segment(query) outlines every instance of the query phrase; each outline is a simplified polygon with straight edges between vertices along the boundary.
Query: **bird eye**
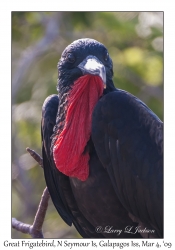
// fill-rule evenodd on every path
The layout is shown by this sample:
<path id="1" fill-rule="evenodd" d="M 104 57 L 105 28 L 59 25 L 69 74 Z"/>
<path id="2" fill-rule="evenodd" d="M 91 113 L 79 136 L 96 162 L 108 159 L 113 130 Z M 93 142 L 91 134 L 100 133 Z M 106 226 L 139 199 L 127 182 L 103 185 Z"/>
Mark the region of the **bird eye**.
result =
<path id="1" fill-rule="evenodd" d="M 68 53 L 66 57 L 67 59 L 70 63 L 74 63 L 75 61 L 75 57 L 72 53 Z"/>
<path id="2" fill-rule="evenodd" d="M 107 51 L 104 57 L 104 60 L 107 61 L 109 57 L 109 53 Z"/>

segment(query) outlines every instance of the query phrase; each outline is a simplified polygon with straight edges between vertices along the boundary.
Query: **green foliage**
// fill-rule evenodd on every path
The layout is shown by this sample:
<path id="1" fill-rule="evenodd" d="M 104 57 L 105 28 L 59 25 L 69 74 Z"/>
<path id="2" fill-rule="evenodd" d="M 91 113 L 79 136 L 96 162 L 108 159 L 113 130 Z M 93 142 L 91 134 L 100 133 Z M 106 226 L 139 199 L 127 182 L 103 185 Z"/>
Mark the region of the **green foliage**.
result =
<path id="1" fill-rule="evenodd" d="M 160 12 L 12 12 L 12 91 L 17 90 L 12 98 L 13 103 L 12 110 L 12 162 L 12 216 L 27 223 L 32 223 L 45 183 L 42 170 L 28 155 L 25 150 L 26 147 L 30 147 L 41 154 L 41 146 L 40 125 L 42 104 L 48 95 L 56 93 L 56 87 L 58 74 L 57 69 L 57 64 L 62 52 L 67 45 L 76 39 L 87 37 L 95 39 L 103 43 L 108 49 L 114 65 L 114 82 L 116 87 L 126 90 L 137 96 L 142 100 L 163 120 L 163 14 Z M 69 228 L 61 219 L 50 201 L 49 207 L 44 226 L 44 235 L 49 238 L 55 238 L 64 237 L 64 232 L 66 237 L 80 237 L 74 228 Z M 12 235 L 13 238 L 28 238 L 30 237 L 13 230 Z"/>

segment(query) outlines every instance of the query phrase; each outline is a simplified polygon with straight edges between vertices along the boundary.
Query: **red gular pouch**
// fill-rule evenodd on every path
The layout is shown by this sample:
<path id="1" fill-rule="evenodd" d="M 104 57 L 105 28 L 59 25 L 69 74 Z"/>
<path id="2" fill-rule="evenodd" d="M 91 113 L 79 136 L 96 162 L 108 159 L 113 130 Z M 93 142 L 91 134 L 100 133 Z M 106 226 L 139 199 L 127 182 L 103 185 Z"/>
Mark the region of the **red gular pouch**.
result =
<path id="1" fill-rule="evenodd" d="M 104 87 L 103 82 L 99 76 L 86 75 L 81 77 L 75 81 L 71 90 L 70 91 L 68 98 L 67 110 L 66 115 L 64 127 L 58 136 L 55 142 L 53 149 L 53 155 L 56 166 L 59 171 L 66 175 L 70 177 L 75 177 L 83 181 L 87 179 L 89 175 L 89 166 L 88 162 L 90 157 L 88 152 L 84 152 L 85 147 L 90 138 L 91 133 L 92 121 L 92 113 L 96 104 L 101 96 L 102 96 Z"/>

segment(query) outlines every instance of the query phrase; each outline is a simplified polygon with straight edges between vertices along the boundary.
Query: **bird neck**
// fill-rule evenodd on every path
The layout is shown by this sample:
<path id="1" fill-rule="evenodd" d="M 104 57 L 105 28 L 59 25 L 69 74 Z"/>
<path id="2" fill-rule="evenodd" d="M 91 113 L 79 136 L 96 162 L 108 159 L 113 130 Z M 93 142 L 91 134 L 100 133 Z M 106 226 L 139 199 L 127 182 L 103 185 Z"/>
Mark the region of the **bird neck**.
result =
<path id="1" fill-rule="evenodd" d="M 116 91 L 116 89 L 112 80 L 113 79 L 107 79 L 107 82 L 106 87 L 107 85 L 106 90 L 105 88 L 103 93 L 104 95 L 111 92 Z"/>

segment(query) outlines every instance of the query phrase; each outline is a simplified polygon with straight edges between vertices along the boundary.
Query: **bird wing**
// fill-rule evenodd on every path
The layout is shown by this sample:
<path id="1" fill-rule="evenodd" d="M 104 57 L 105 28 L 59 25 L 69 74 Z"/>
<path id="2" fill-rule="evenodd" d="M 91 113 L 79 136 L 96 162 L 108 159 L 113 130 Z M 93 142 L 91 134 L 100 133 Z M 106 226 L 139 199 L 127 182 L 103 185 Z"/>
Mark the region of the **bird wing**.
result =
<path id="1" fill-rule="evenodd" d="M 45 178 L 47 186 L 53 202 L 57 210 L 62 218 L 68 225 L 72 224 L 71 216 L 67 210 L 65 205 L 63 201 L 63 197 L 65 197 L 61 194 L 61 190 L 59 186 L 59 173 L 56 168 L 50 153 L 51 143 L 51 137 L 53 133 L 53 129 L 55 125 L 56 119 L 57 109 L 58 111 L 59 100 L 57 95 L 53 95 L 48 97 L 45 101 L 43 105 L 42 112 L 41 131 L 42 137 L 42 147 L 43 165 Z"/>
<path id="2" fill-rule="evenodd" d="M 90 224 L 82 214 L 77 206 L 71 187 L 70 183 L 69 178 L 63 174 L 57 169 L 53 160 L 53 157 L 50 152 L 51 144 L 51 137 L 53 133 L 53 129 L 55 125 L 57 112 L 58 110 L 59 100 L 57 95 L 50 95 L 45 101 L 43 105 L 42 112 L 41 130 L 42 138 L 42 150 L 43 162 L 44 174 L 46 182 L 52 201 L 58 212 L 62 218 L 70 227 L 73 223 L 80 235 L 85 238 L 94 237 L 103 237 L 103 235 L 96 233 L 93 226 Z"/>
<path id="3" fill-rule="evenodd" d="M 162 151 L 163 145 L 163 124 L 160 120 L 146 105 L 133 95 L 121 90 L 117 90 L 102 97 L 97 104 L 93 113 L 92 130 L 92 139 L 94 143 L 97 154 L 103 165 L 107 170 L 116 193 L 122 204 L 129 212 L 147 225 L 154 227 L 160 238 L 163 234 L 163 155 Z"/>

